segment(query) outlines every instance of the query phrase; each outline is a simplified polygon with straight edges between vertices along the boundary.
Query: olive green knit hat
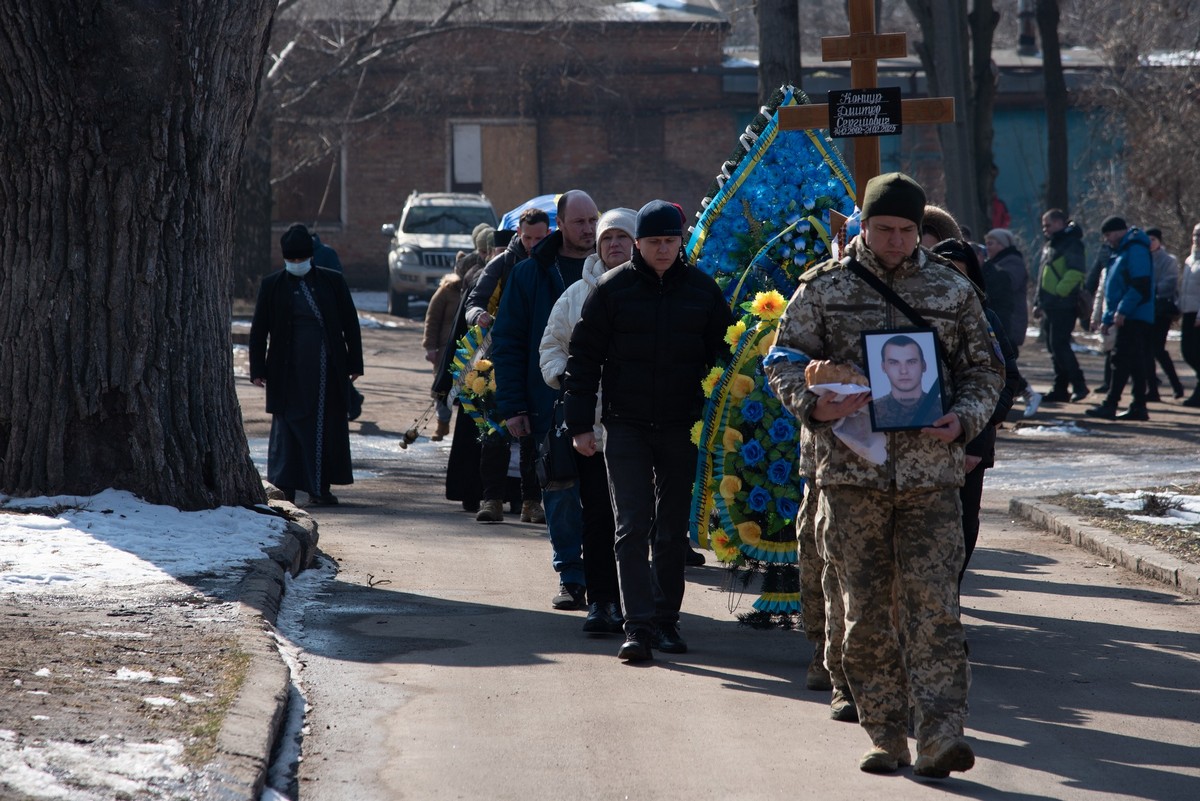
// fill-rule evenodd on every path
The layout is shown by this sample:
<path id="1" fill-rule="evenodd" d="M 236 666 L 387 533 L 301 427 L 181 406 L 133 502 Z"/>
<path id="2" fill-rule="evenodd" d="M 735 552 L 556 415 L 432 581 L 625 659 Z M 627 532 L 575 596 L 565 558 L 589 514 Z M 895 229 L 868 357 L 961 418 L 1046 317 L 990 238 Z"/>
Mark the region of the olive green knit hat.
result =
<path id="1" fill-rule="evenodd" d="M 922 223 L 926 202 L 926 194 L 920 185 L 910 177 L 902 173 L 894 172 L 874 177 L 867 183 L 860 206 L 862 219 L 867 220 L 874 216 L 893 216 L 913 221 L 918 227 Z"/>

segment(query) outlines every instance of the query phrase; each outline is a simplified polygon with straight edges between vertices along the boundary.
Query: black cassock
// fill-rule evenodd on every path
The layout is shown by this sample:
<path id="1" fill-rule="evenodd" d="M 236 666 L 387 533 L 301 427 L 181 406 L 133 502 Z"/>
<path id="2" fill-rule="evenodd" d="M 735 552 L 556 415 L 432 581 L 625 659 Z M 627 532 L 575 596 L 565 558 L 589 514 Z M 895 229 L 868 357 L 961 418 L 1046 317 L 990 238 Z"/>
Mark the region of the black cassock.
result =
<path id="1" fill-rule="evenodd" d="M 251 333 L 252 379 L 261 375 L 267 379 L 267 411 L 273 414 L 268 453 L 268 481 L 283 490 L 302 490 L 312 495 L 325 495 L 330 485 L 353 483 L 347 415 L 349 373 L 362 373 L 361 341 L 356 312 L 342 276 L 316 267 L 302 279 L 279 272 L 263 280 Z M 270 350 L 265 347 L 268 333 Z"/>

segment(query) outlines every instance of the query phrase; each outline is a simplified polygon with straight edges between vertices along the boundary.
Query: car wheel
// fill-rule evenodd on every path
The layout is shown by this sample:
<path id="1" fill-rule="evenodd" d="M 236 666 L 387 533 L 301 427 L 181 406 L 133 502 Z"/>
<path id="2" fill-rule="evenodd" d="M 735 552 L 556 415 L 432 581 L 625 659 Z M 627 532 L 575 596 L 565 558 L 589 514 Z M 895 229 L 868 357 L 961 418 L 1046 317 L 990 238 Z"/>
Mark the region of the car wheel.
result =
<path id="1" fill-rule="evenodd" d="M 389 290 L 389 300 L 388 311 L 390 315 L 401 317 L 406 317 L 409 312 L 408 293 L 398 292 L 393 288 Z"/>

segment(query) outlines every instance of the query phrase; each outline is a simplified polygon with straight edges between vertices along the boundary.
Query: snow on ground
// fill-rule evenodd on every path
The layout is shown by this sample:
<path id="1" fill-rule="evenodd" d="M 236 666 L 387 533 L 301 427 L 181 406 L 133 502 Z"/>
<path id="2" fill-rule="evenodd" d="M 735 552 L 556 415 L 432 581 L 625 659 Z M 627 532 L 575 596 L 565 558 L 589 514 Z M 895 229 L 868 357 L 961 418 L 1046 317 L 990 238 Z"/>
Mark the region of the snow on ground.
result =
<path id="1" fill-rule="evenodd" d="M 283 539 L 285 524 L 281 518 L 247 509 L 228 507 L 195 512 L 146 503 L 125 491 L 107 490 L 93 496 L 61 496 L 20 499 L 0 495 L 0 597 L 7 595 L 26 600 L 40 594 L 48 598 L 74 597 L 106 602 L 151 600 L 195 591 L 175 579 L 200 576 L 227 577 L 230 586 L 242 577 L 241 564 L 259 558 Z M 162 743 L 127 742 L 113 736 L 91 744 L 44 742 L 27 745 L 12 730 L 0 730 L 0 783 L 31 798 L 88 801 L 139 796 L 187 777 L 183 745 L 173 740 Z M 146 704 L 167 706 L 180 701 L 153 692 L 155 686 L 179 684 L 183 678 L 121 668 L 114 678 L 147 685 Z M 74 781 L 90 789 L 60 783 L 66 765 Z M 184 704 L 202 700 L 179 695 Z"/>
<path id="2" fill-rule="evenodd" d="M 1154 495 L 1171 505 L 1178 505 L 1179 508 L 1168 509 L 1166 515 L 1157 516 L 1142 514 L 1131 514 L 1127 516 L 1132 520 L 1158 525 L 1179 526 L 1191 526 L 1200 524 L 1200 496 L 1191 496 L 1168 491 L 1152 493 L 1140 490 L 1135 492 L 1086 494 L 1079 496 L 1086 499 L 1100 500 L 1106 508 L 1135 512 L 1144 511 L 1147 496 Z"/>
<path id="3" fill-rule="evenodd" d="M 1023 424 L 1013 429 L 1013 434 L 1020 437 L 1037 438 L 1052 438 L 1082 436 L 1089 436 L 1092 432 L 1072 421 L 1058 422 L 1048 425 L 1034 424 Z"/>
<path id="4" fill-rule="evenodd" d="M 286 522 L 278 517 L 241 508 L 226 507 L 196 512 L 183 512 L 173 507 L 144 503 L 127 491 L 108 490 L 91 497 L 61 496 L 20 499 L 0 495 L 0 512 L 29 512 L 25 514 L 0 514 L 0 592 L 23 593 L 45 591 L 55 595 L 108 594 L 113 588 L 125 588 L 132 594 L 153 596 L 179 578 L 206 575 L 231 575 L 235 566 L 258 557 L 282 540 Z"/>

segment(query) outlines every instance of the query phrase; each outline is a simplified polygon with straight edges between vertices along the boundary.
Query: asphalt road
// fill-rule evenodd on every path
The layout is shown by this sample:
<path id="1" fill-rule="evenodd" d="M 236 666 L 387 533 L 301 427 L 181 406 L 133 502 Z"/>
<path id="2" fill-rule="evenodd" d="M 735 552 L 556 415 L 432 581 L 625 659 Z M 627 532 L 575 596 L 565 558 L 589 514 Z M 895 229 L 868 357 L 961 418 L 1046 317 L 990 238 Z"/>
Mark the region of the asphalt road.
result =
<path id="1" fill-rule="evenodd" d="M 720 566 L 690 567 L 681 627 L 692 649 L 684 656 L 659 655 L 648 665 L 627 665 L 616 659 L 617 637 L 589 637 L 581 632 L 582 615 L 549 608 L 556 584 L 544 527 L 514 522 L 484 526 L 441 497 L 445 447 L 422 440 L 393 458 L 357 461 L 365 478 L 339 492 L 343 506 L 317 510 L 323 552 L 338 563 L 337 575 L 303 613 L 303 680 L 310 708 L 299 787 L 302 801 L 426 799 L 802 799 L 925 798 L 938 791 L 906 772 L 888 778 L 861 774 L 856 761 L 869 744 L 860 727 L 828 720 L 828 695 L 803 689 L 809 646 L 798 632 L 748 630 L 738 625 L 731 608 L 744 611 L 755 596 L 726 592 L 727 574 Z M 1187 799 L 1200 797 L 1200 622 L 1197 605 L 1008 518 L 1007 500 L 1024 490 L 1019 479 L 986 495 L 983 530 L 962 597 L 974 671 L 968 732 L 979 758 L 975 769 L 940 783 L 943 792 L 979 799 Z M 1197 454 L 1194 410 L 1153 412 L 1151 426 L 1094 425 L 1090 435 L 1049 442 L 1002 436 L 1002 448 L 1065 476 L 1097 455 L 1116 453 L 1136 464 Z M 367 334 L 366 409 L 352 430 L 396 436 L 420 413 L 428 384 L 415 324 Z M 240 388 L 250 436 L 265 436 L 265 419 L 249 385 Z M 1046 372 L 1031 351 L 1029 374 Z"/>

